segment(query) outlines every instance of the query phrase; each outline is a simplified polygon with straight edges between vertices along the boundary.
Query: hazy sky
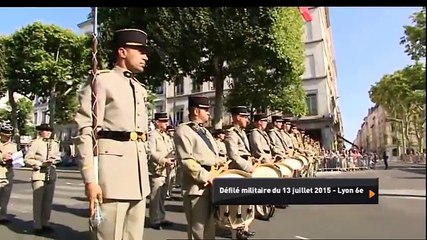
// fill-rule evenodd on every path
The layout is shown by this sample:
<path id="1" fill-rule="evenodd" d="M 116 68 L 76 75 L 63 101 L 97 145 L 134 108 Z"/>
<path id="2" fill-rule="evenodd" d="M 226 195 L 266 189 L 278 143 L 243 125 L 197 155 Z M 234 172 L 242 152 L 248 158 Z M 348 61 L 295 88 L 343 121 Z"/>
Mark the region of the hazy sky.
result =
<path id="1" fill-rule="evenodd" d="M 421 8 L 418 7 L 332 7 L 330 11 L 330 16 L 338 76 L 338 102 L 342 115 L 344 127 L 344 135 L 346 139 L 353 141 L 362 122 L 367 113 L 369 107 L 373 105 L 370 101 L 368 94 L 369 88 L 385 74 L 402 68 L 411 63 L 410 58 L 405 55 L 403 46 L 399 44 L 400 38 L 403 34 L 403 25 L 410 23 L 409 15 Z M 0 34 L 10 34 L 21 27 L 38 20 L 43 22 L 55 24 L 78 31 L 77 24 L 87 19 L 90 8 L 73 8 L 0 8 Z"/>

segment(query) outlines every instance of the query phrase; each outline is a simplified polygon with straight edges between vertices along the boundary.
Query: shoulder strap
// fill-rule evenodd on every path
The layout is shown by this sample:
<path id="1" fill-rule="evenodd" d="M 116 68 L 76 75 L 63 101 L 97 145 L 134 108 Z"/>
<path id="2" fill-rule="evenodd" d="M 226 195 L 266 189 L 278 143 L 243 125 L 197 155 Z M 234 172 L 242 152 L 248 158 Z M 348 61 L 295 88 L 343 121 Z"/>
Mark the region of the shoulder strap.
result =
<path id="1" fill-rule="evenodd" d="M 186 124 L 199 135 L 211 151 L 215 154 L 216 154 L 215 148 L 214 147 L 212 143 L 205 133 L 202 130 L 201 132 L 201 128 L 195 128 L 196 124 L 192 122 Z"/>
<path id="2" fill-rule="evenodd" d="M 234 129 L 233 127 L 233 131 L 236 132 L 237 135 L 239 136 L 243 143 L 247 151 L 250 152 L 249 146 L 247 146 L 247 144 L 244 138 L 235 127 Z"/>

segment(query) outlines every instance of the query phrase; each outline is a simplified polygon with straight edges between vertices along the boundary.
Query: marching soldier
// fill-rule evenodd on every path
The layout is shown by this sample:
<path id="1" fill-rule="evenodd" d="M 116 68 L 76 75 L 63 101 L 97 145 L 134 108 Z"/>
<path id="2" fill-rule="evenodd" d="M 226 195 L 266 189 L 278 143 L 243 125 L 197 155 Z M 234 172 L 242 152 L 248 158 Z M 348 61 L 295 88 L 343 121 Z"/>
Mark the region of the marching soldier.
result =
<path id="1" fill-rule="evenodd" d="M 291 134 L 290 136 L 291 123 L 290 119 L 284 118 L 282 128 L 280 132 L 285 144 L 285 150 L 292 155 L 293 148 L 293 144 Z"/>
<path id="2" fill-rule="evenodd" d="M 219 157 L 223 158 L 224 161 L 226 161 L 226 157 L 227 153 L 226 147 L 224 142 L 225 136 L 225 131 L 222 129 L 215 129 L 213 132 L 213 136 L 218 149 L 218 153 Z"/>
<path id="3" fill-rule="evenodd" d="M 149 211 L 149 217 L 152 228 L 159 230 L 163 227 L 171 226 L 173 224 L 169 221 L 165 220 L 165 208 L 164 204 L 166 197 L 168 187 L 166 181 L 168 169 L 171 169 L 174 163 L 174 155 L 173 148 L 168 139 L 169 138 L 165 132 L 167 127 L 168 121 L 167 113 L 155 113 L 154 117 L 155 123 L 155 129 L 151 132 L 149 140 L 149 146 L 150 150 L 149 161 L 150 181 L 151 189 Z"/>
<path id="4" fill-rule="evenodd" d="M 179 171 L 179 167 L 176 161 L 174 161 L 174 163 L 171 168 L 167 168 L 167 176 L 166 180 L 167 188 L 166 199 L 172 199 L 172 189 L 177 185 L 179 185 L 179 177 L 180 179 Z M 168 146 L 170 146 L 172 151 L 175 153 L 175 145 L 173 141 L 173 138 L 175 130 L 172 126 L 168 125 L 166 130 Z"/>
<path id="5" fill-rule="evenodd" d="M 283 120 L 281 116 L 272 116 L 272 121 L 273 127 L 269 130 L 268 134 L 271 141 L 273 155 L 281 157 L 285 157 L 287 155 L 286 152 L 286 144 L 280 131 L 280 128 L 281 130 L 283 124 Z"/>
<path id="6" fill-rule="evenodd" d="M 268 123 L 268 119 L 266 114 L 262 113 L 258 113 L 254 115 L 254 122 L 255 128 L 251 130 L 248 137 L 250 145 L 250 149 L 253 157 L 255 157 L 257 161 L 259 161 L 262 163 L 273 163 L 272 154 L 270 147 L 271 146 L 269 137 L 265 130 Z"/>
<path id="7" fill-rule="evenodd" d="M 143 239 L 146 204 L 146 198 L 150 193 L 146 147 L 148 124 L 146 105 L 147 92 L 145 87 L 135 78 L 135 74 L 143 71 L 148 61 L 147 34 L 140 29 L 122 29 L 115 32 L 113 38 L 113 50 L 115 61 L 115 67 L 111 70 L 99 71 L 96 80 L 97 108 L 97 126 L 98 158 L 99 162 L 97 170 L 93 164 L 94 160 L 92 138 L 92 94 L 90 82 L 82 89 L 79 95 L 80 107 L 75 118 L 79 132 L 76 138 L 76 149 L 79 155 L 80 168 L 89 202 L 90 217 L 94 215 L 96 201 L 100 202 L 100 209 L 105 219 L 96 227 L 91 227 L 92 232 L 96 234 L 98 240 L 112 239 L 116 240 L 127 239 Z M 99 172 L 99 178 L 97 182 L 95 171 Z"/>
<path id="8" fill-rule="evenodd" d="M 33 168 L 31 179 L 33 192 L 33 208 L 34 232 L 37 236 L 46 232 L 50 232 L 54 230 L 49 224 L 51 210 L 54 194 L 56 179 L 56 173 L 55 166 L 60 160 L 59 142 L 51 138 L 53 128 L 47 124 L 42 124 L 36 127 L 39 136 L 37 139 L 33 140 L 25 156 L 25 162 Z"/>
<path id="9" fill-rule="evenodd" d="M 226 147 L 227 156 L 231 161 L 229 169 L 237 169 L 245 171 L 251 174 L 254 170 L 254 167 L 252 163 L 250 149 L 249 141 L 245 133 L 245 129 L 249 121 L 248 118 L 249 114 L 245 106 L 234 106 L 230 110 L 232 116 L 233 126 L 227 129 L 224 142 Z M 243 229 L 238 229 L 232 231 L 233 240 L 239 234 L 243 237 L 247 237 L 254 236 L 255 232 L 249 230 L 249 226 L 245 225 Z"/>
<path id="10" fill-rule="evenodd" d="M 13 186 L 13 178 L 14 174 L 12 166 L 12 154 L 18 151 L 16 144 L 11 141 L 11 137 L 13 132 L 13 127 L 8 124 L 2 124 L 0 131 L 0 141 L 1 139 L 0 148 L 0 224 L 6 224 L 11 221 L 7 218 L 7 208 L 10 198 Z"/>
<path id="11" fill-rule="evenodd" d="M 177 159 L 180 163 L 182 168 L 182 186 L 183 202 L 187 223 L 187 233 L 188 239 L 215 239 L 215 228 L 214 209 L 212 205 L 211 194 L 211 185 L 213 180 L 216 175 L 216 171 L 211 171 L 213 167 L 223 163 L 218 155 L 218 151 L 215 145 L 215 141 L 209 131 L 202 125 L 209 120 L 209 99 L 205 97 L 195 96 L 190 96 L 188 100 L 189 116 L 190 122 L 181 124 L 176 128 L 176 132 L 174 138 Z"/>

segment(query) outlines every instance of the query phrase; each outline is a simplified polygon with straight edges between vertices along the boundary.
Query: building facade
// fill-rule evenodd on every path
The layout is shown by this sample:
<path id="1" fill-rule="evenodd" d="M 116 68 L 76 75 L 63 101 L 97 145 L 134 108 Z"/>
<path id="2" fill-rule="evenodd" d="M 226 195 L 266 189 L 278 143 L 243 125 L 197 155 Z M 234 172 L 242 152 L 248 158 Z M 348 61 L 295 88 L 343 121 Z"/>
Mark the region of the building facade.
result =
<path id="1" fill-rule="evenodd" d="M 309 9 L 312 16 L 312 22 L 305 22 L 305 31 L 304 35 L 305 49 L 305 71 L 303 76 L 303 85 L 306 92 L 306 100 L 309 112 L 307 116 L 294 120 L 299 127 L 305 130 L 307 134 L 316 139 L 321 141 L 322 145 L 327 149 L 336 148 L 339 144 L 343 145 L 337 135 L 343 136 L 343 128 L 341 116 L 337 101 L 338 97 L 336 84 L 337 76 L 336 64 L 335 62 L 331 29 L 329 18 L 329 12 L 327 7 L 313 7 Z M 155 89 L 156 97 L 153 104 L 151 115 L 156 112 L 167 112 L 174 123 L 184 122 L 188 121 L 188 111 L 187 100 L 189 95 L 201 95 L 209 97 L 214 104 L 215 87 L 212 82 L 205 82 L 201 84 L 195 82 L 190 78 L 185 78 L 180 82 L 174 83 L 166 81 L 160 86 Z M 88 33 L 92 33 L 92 22 L 88 20 L 78 25 L 82 34 Z M 223 113 L 223 125 L 227 125 L 231 123 L 231 116 L 226 112 Z M 226 79 L 224 83 L 224 96 L 229 91 L 230 79 Z M 211 109 L 211 115 L 213 116 L 214 105 Z"/>
<path id="2" fill-rule="evenodd" d="M 337 82 L 337 71 L 333 45 L 332 33 L 330 24 L 328 7 L 310 7 L 310 12 L 313 20 L 305 23 L 304 39 L 305 45 L 305 71 L 303 75 L 303 86 L 306 92 L 306 99 L 308 110 L 308 115 L 296 120 L 298 127 L 302 128 L 312 137 L 321 141 L 322 145 L 327 149 L 334 149 L 338 147 L 343 147 L 343 142 L 338 136 L 343 136 L 343 127 L 341 115 L 338 104 Z"/>

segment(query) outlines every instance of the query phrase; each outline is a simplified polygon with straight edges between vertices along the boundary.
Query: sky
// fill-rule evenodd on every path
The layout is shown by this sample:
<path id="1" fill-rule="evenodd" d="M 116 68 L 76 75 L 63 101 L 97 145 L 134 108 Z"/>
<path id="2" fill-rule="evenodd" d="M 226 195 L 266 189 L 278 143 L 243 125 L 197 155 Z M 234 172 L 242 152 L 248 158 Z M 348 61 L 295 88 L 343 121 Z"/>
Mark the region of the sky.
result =
<path id="1" fill-rule="evenodd" d="M 404 67 L 412 62 L 404 52 L 404 47 L 399 44 L 400 38 L 404 33 L 403 26 L 411 23 L 409 16 L 420 9 L 419 7 L 333 7 L 329 10 L 337 69 L 338 101 L 342 116 L 344 129 L 344 137 L 352 142 L 355 138 L 358 130 L 373 103 L 370 101 L 368 93 L 371 85 L 380 80 L 383 75 L 391 73 Z M 10 34 L 22 27 L 35 21 L 56 24 L 64 28 L 74 29 L 75 33 L 79 31 L 77 24 L 85 21 L 90 10 L 88 7 L 80 8 L 69 8 L 0 8 L 0 35 Z"/>

